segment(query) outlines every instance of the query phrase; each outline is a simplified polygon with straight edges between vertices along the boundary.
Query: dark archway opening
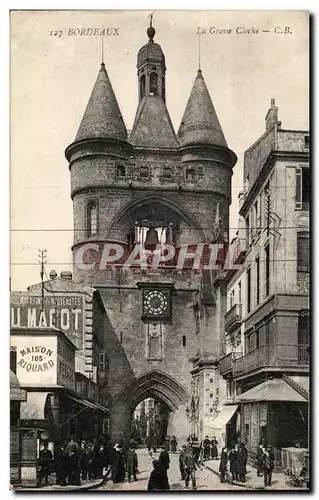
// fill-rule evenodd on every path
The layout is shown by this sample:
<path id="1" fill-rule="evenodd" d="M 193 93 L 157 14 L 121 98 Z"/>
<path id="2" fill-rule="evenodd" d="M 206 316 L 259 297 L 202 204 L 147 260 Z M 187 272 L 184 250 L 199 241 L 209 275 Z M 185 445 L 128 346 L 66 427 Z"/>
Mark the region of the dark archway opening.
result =
<path id="1" fill-rule="evenodd" d="M 165 442 L 171 410 L 167 403 L 157 398 L 149 397 L 140 402 L 135 408 L 132 413 L 131 424 L 131 434 L 130 438 L 136 442 L 139 447 L 146 447 L 151 448 L 155 451 L 161 445 Z"/>

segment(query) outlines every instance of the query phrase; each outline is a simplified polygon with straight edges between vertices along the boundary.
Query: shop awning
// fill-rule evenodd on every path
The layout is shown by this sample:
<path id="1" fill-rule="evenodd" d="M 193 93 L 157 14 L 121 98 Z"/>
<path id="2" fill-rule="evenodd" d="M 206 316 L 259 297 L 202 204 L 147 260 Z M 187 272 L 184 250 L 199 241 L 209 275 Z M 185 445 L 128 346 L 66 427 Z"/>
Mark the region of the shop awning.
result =
<path id="1" fill-rule="evenodd" d="M 78 396 L 67 394 L 67 397 L 70 399 L 83 406 L 85 406 L 92 409 L 101 411 L 106 412 L 108 412 L 108 409 L 98 404 L 99 403 L 92 402 Z"/>
<path id="2" fill-rule="evenodd" d="M 270 379 L 247 391 L 241 395 L 237 396 L 237 400 L 241 402 L 276 401 L 303 402 L 307 402 L 307 400 L 287 383 L 283 379 L 279 378 Z"/>
<path id="3" fill-rule="evenodd" d="M 286 377 L 285 376 L 285 381 L 299 392 L 305 397 L 309 400 L 309 376 L 305 375 L 290 375 Z"/>
<path id="4" fill-rule="evenodd" d="M 212 429 L 220 429 L 225 430 L 226 426 L 238 408 L 238 405 L 229 405 L 223 407 L 217 416 L 211 423 L 209 426 Z"/>
<path id="5" fill-rule="evenodd" d="M 44 420 L 45 418 L 44 414 L 46 401 L 49 394 L 52 394 L 48 392 L 27 392 L 27 401 L 21 403 L 20 410 L 20 419 L 27 420 Z"/>

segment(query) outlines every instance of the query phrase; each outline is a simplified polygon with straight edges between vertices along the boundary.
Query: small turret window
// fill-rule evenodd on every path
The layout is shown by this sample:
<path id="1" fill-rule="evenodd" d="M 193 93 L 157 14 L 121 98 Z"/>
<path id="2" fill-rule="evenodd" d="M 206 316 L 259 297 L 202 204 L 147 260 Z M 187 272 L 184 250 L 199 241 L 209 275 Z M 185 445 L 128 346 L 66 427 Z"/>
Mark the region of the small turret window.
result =
<path id="1" fill-rule="evenodd" d="M 186 171 L 186 180 L 190 182 L 194 182 L 195 178 L 195 170 L 192 168 L 187 168 Z"/>
<path id="2" fill-rule="evenodd" d="M 168 179 L 172 177 L 172 171 L 171 167 L 163 167 L 163 177 L 166 179 Z"/>
<path id="3" fill-rule="evenodd" d="M 157 73 L 153 72 L 150 75 L 150 94 L 153 95 L 157 95 L 158 93 L 158 77 Z"/>
<path id="4" fill-rule="evenodd" d="M 141 167 L 140 168 L 140 178 L 148 178 L 149 176 L 149 170 L 147 166 L 143 166 Z"/>
<path id="5" fill-rule="evenodd" d="M 123 164 L 117 166 L 117 177 L 125 177 L 126 173 L 125 169 L 125 165 L 121 165 Z"/>
<path id="6" fill-rule="evenodd" d="M 166 99 L 165 84 L 165 79 L 166 78 L 162 77 L 162 97 L 165 102 Z"/>
<path id="7" fill-rule="evenodd" d="M 145 95 L 145 75 L 142 75 L 140 79 L 140 99 L 142 99 Z"/>
<path id="8" fill-rule="evenodd" d="M 87 205 L 87 235 L 88 237 L 97 233 L 97 203 L 94 201 L 90 201 Z"/>

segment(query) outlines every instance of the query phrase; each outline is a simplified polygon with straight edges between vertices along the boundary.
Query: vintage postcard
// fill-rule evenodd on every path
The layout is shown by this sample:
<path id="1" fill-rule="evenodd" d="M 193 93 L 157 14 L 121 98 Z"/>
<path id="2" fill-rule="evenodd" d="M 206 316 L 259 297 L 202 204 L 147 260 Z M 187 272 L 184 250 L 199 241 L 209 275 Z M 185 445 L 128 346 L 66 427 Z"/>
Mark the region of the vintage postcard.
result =
<path id="1" fill-rule="evenodd" d="M 10 358 L 10 477 L 11 489 L 45 491 L 193 491 L 298 490 L 310 488 L 309 371 L 310 346 L 309 253 L 310 230 L 309 15 L 308 11 L 105 11 L 24 11 L 11 11 L 11 203 Z"/>

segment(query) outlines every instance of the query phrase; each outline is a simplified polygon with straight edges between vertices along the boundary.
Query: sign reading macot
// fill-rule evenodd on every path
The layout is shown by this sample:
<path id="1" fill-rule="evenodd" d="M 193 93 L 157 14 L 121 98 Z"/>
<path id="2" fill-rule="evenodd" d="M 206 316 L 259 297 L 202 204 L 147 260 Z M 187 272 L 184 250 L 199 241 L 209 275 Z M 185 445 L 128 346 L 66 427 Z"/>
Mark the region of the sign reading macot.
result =
<path id="1" fill-rule="evenodd" d="M 43 302 L 41 296 L 24 293 L 11 293 L 11 327 L 21 327 L 36 328 L 57 327 L 64 331 L 68 337 L 79 349 L 83 349 L 84 325 L 84 300 L 82 296 L 67 294 L 45 296 Z M 33 353 L 34 356 L 43 357 L 43 352 Z M 36 346 L 40 349 L 46 348 L 43 346 Z"/>

